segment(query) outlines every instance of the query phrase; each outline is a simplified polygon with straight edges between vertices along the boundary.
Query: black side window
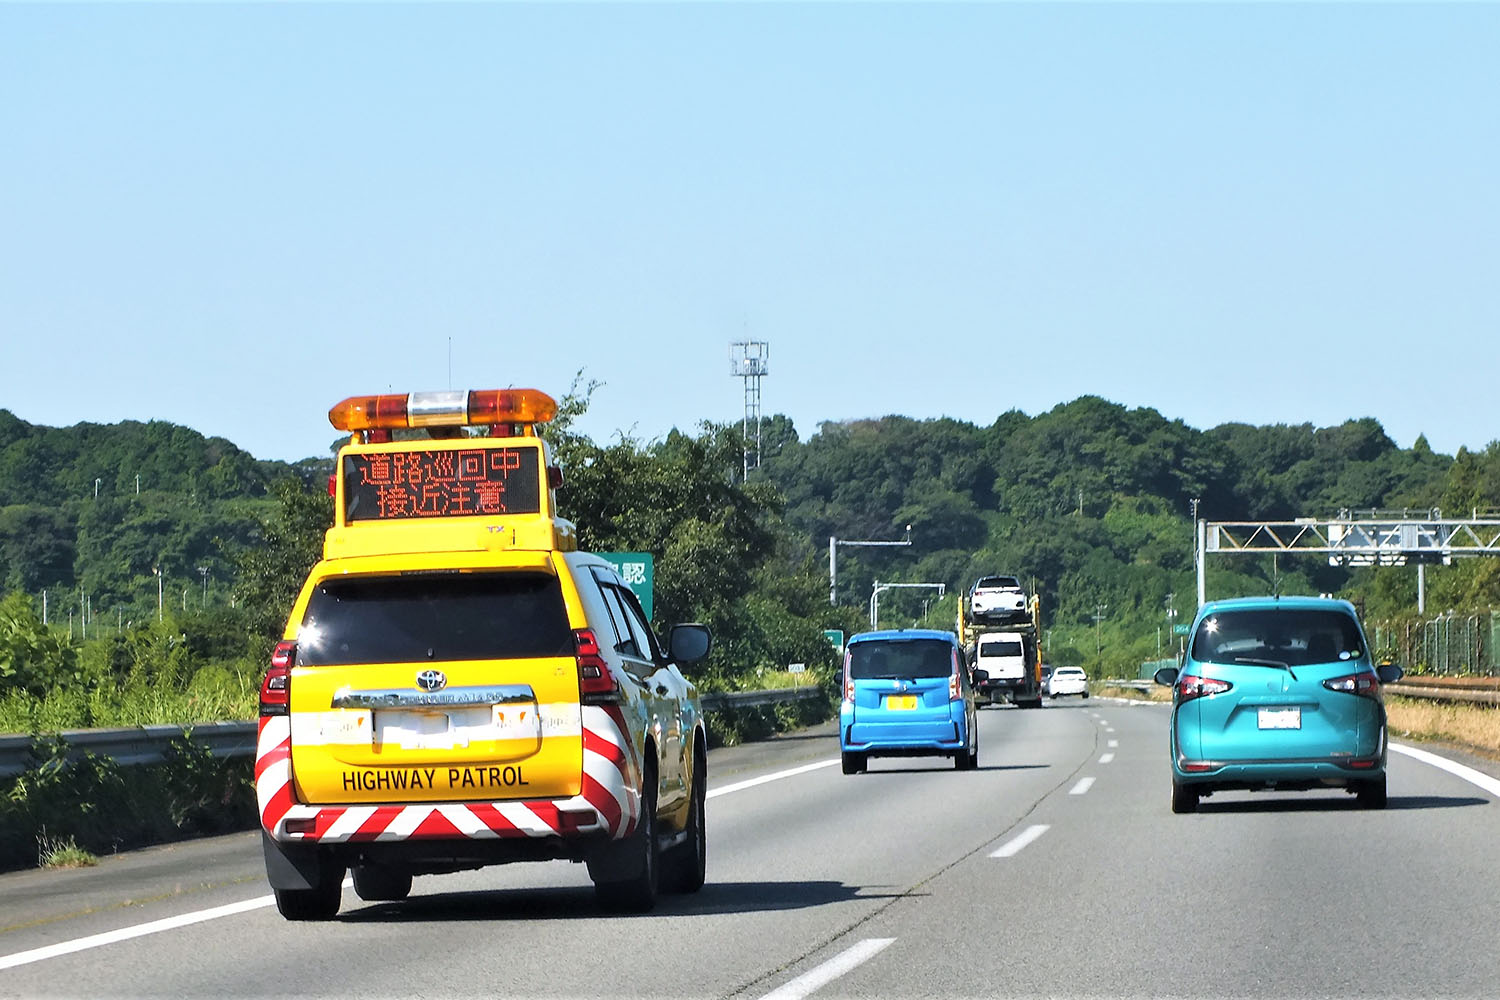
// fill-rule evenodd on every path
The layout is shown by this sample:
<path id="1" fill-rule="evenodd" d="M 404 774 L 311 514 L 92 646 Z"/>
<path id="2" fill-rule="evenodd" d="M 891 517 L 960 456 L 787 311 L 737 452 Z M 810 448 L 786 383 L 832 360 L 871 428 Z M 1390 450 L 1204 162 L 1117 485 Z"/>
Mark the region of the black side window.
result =
<path id="1" fill-rule="evenodd" d="M 647 657 L 658 662 L 664 659 L 661 649 L 647 621 L 643 609 L 634 593 L 622 585 L 619 589 L 634 631 L 643 641 Z"/>
<path id="2" fill-rule="evenodd" d="M 591 574 L 603 600 L 614 632 L 614 651 L 640 659 L 640 647 L 631 630 L 627 615 L 619 597 L 618 590 L 611 574 L 595 568 Z"/>

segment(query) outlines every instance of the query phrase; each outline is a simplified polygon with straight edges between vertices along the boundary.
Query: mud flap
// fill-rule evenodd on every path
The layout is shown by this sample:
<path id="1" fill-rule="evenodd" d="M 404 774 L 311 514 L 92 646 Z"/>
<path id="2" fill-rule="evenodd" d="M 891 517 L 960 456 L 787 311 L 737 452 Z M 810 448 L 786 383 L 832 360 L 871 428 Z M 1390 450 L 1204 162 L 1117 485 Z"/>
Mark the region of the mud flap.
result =
<path id="1" fill-rule="evenodd" d="M 277 843 L 262 829 L 263 850 L 268 880 L 273 889 L 284 890 L 307 890 L 319 888 L 325 881 L 329 872 L 336 866 L 314 845 L 288 844 Z"/>

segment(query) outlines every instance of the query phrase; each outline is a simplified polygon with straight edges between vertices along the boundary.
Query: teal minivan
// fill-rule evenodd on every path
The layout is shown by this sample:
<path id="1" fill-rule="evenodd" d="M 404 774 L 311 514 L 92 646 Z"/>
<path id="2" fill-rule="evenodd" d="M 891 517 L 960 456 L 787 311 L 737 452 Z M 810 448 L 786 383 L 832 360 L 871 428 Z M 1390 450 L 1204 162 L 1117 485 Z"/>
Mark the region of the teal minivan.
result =
<path id="1" fill-rule="evenodd" d="M 1225 790 L 1280 791 L 1337 788 L 1355 794 L 1360 807 L 1386 807 L 1387 730 L 1380 685 L 1400 679 L 1401 667 L 1373 664 L 1370 648 L 1353 605 L 1334 599 L 1263 597 L 1208 602 L 1197 612 L 1181 667 L 1157 670 L 1155 680 L 1174 689 L 1169 734 L 1172 775 L 1172 810 L 1178 814 L 1196 811 L 1201 797 Z"/>
<path id="2" fill-rule="evenodd" d="M 864 772 L 872 756 L 952 756 L 957 770 L 972 770 L 978 767 L 978 742 L 973 681 L 985 679 L 983 670 L 971 674 L 958 639 L 953 632 L 909 629 L 859 633 L 849 639 L 845 649 L 840 729 L 842 765 L 845 775 Z"/>

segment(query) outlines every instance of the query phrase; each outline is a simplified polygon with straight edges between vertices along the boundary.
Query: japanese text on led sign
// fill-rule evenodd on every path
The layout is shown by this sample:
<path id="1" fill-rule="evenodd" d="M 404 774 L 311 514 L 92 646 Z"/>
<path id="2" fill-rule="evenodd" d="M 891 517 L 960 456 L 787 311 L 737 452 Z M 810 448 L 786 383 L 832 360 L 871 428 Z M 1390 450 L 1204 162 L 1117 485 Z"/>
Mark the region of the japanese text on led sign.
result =
<path id="1" fill-rule="evenodd" d="M 422 450 L 344 455 L 343 476 L 346 524 L 354 521 L 535 513 L 540 511 L 539 451 L 533 447 L 454 450 Z"/>

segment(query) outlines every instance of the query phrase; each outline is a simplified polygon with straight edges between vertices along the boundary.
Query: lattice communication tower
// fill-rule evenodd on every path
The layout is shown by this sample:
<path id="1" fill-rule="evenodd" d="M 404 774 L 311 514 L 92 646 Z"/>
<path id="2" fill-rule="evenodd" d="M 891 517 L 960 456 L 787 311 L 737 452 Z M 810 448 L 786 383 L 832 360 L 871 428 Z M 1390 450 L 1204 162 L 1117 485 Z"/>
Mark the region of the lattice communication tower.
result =
<path id="1" fill-rule="evenodd" d="M 765 341 L 747 341 L 730 342 L 731 376 L 742 378 L 744 385 L 744 416 L 742 424 L 743 456 L 743 473 L 747 479 L 751 469 L 759 467 L 761 443 L 761 378 L 768 374 L 769 343 Z"/>

